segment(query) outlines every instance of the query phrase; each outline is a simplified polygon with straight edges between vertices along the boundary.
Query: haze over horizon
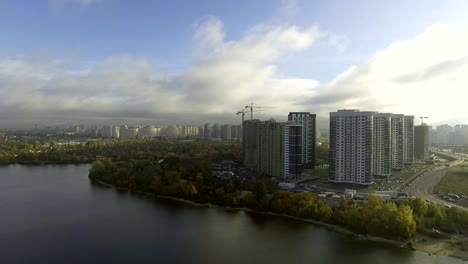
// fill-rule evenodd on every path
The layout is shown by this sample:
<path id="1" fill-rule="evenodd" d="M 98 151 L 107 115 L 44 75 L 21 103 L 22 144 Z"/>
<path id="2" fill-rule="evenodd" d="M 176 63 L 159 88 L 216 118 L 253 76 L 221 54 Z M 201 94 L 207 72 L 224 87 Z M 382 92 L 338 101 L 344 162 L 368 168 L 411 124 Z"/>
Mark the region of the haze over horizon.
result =
<path id="1" fill-rule="evenodd" d="M 55 0 L 31 1 L 21 0 L 0 2 L 0 124 L 0 128 L 24 127 L 61 122 L 121 123 L 130 122 L 154 122 L 164 124 L 198 124 L 206 122 L 240 123 L 240 117 L 234 114 L 252 101 L 255 105 L 276 107 L 257 114 L 257 118 L 285 120 L 289 111 L 307 111 L 318 114 L 318 127 L 325 127 L 329 112 L 344 109 L 400 113 L 428 117 L 431 125 L 468 123 L 468 116 L 462 110 L 468 91 L 468 1 L 394 1 L 390 2 L 364 1 L 310 1 L 290 0 L 268 1 L 141 1 L 137 3 L 120 0 Z"/>

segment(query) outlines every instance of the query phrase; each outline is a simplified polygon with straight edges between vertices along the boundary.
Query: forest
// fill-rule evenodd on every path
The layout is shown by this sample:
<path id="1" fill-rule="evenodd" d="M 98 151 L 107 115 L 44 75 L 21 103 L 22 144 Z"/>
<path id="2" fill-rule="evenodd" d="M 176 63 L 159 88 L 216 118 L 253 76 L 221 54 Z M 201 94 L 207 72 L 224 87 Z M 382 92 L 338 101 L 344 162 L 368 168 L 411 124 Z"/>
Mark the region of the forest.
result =
<path id="1" fill-rule="evenodd" d="M 137 139 L 127 140 L 120 139 L 112 141 L 90 140 L 85 143 L 75 144 L 61 144 L 53 142 L 46 144 L 42 142 L 22 142 L 16 143 L 4 142 L 0 142 L 0 164 L 11 164 L 15 163 L 24 164 L 54 164 L 77 163 L 90 163 L 101 157 L 105 157 L 110 158 L 115 161 L 134 159 L 154 159 L 162 155 L 174 153 L 182 157 L 195 157 L 207 160 L 228 159 L 239 161 L 241 157 L 241 143 L 237 141 L 216 142 L 208 141 L 176 142 L 167 140 L 147 139 Z"/>

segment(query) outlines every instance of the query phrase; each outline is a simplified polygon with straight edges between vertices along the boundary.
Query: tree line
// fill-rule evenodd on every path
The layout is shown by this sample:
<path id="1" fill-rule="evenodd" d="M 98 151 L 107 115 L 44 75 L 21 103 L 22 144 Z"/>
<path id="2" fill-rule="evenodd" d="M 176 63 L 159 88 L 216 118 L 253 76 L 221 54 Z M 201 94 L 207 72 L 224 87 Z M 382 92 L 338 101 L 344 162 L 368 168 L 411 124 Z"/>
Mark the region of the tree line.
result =
<path id="1" fill-rule="evenodd" d="M 107 159 L 96 161 L 90 169 L 89 178 L 94 182 L 100 182 L 137 192 L 143 192 L 154 195 L 161 195 L 182 198 L 201 203 L 209 203 L 237 208 L 248 208 L 258 211 L 282 214 L 320 221 L 331 224 L 343 226 L 356 233 L 372 235 L 404 240 L 411 240 L 417 231 L 433 228 L 452 233 L 466 233 L 468 221 L 466 212 L 457 209 L 429 204 L 420 199 L 413 199 L 397 204 L 393 202 L 387 202 L 375 196 L 369 196 L 364 202 L 342 199 L 338 206 L 332 207 L 310 192 L 293 193 L 274 189 L 267 185 L 267 181 L 255 180 L 244 182 L 232 180 L 221 180 L 213 176 L 211 163 L 202 159 L 182 157 L 173 154 L 169 154 L 158 160 L 142 160 L 114 161 Z"/>
<path id="2" fill-rule="evenodd" d="M 241 143 L 236 141 L 230 142 L 215 142 L 205 141 L 183 142 L 177 142 L 154 139 L 138 139 L 126 140 L 120 139 L 112 141 L 92 140 L 82 143 L 73 145 L 69 144 L 59 144 L 55 142 L 50 142 L 46 144 L 43 142 L 20 142 L 16 143 L 6 142 L 0 142 L 0 164 L 11 164 L 15 163 L 28 164 L 40 164 L 51 163 L 55 164 L 70 163 L 90 163 L 101 157 L 105 157 L 110 158 L 115 161 L 134 159 L 153 159 L 168 153 L 176 154 L 182 157 L 202 158 L 209 160 L 229 159 L 237 161 L 241 159 Z"/>

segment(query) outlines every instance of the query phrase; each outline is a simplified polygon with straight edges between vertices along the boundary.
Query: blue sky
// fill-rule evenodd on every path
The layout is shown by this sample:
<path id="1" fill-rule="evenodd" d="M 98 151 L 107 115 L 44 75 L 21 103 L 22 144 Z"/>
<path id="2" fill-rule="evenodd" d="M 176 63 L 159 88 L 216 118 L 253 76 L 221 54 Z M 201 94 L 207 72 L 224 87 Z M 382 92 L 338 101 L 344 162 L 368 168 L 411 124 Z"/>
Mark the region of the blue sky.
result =
<path id="1" fill-rule="evenodd" d="M 393 77 L 380 78 L 381 74 L 363 70 L 369 68 L 393 72 L 385 62 L 377 61 L 388 52 L 394 52 L 403 65 L 413 65 L 415 59 L 402 54 L 416 48 L 411 43 L 416 42 L 428 51 L 427 56 L 432 57 L 430 49 L 450 49 L 449 44 L 463 37 L 468 21 L 468 1 L 322 1 L 281 0 L 219 1 L 178 1 L 66 0 L 34 1 L 0 1 L 0 94 L 10 97 L 1 103 L 10 110 L 0 114 L 0 120 L 4 123 L 21 120 L 25 122 L 29 119 L 49 121 L 62 120 L 87 120 L 96 117 L 121 121 L 132 118 L 159 121 L 175 120 L 185 124 L 188 120 L 207 120 L 233 122 L 237 119 L 229 114 L 234 106 L 253 101 L 270 105 L 275 98 L 286 98 L 284 94 L 295 93 L 300 97 L 287 96 L 289 102 L 281 102 L 272 116 L 280 119 L 283 112 L 299 110 L 316 111 L 326 119 L 327 112 L 343 107 L 372 108 L 377 111 L 406 111 L 410 114 L 420 115 L 420 107 L 413 109 L 409 102 L 392 101 L 374 105 L 368 95 L 385 94 L 390 90 L 407 90 L 410 84 L 391 82 Z M 417 72 L 442 62 L 464 58 L 464 50 L 435 56 L 424 65 L 417 65 L 398 75 Z M 360 83 L 365 101 L 339 95 L 351 93 L 354 81 L 368 78 L 373 82 Z M 186 120 L 188 101 L 178 97 L 191 97 L 191 94 L 209 94 L 204 102 L 202 96 L 191 106 L 199 115 Z M 222 99 L 223 92 L 241 87 L 239 101 L 228 98 L 224 108 L 213 105 Z M 18 97 L 26 101 L 40 98 L 51 103 L 68 101 L 57 109 L 21 102 Z M 441 115 L 433 113 L 435 123 L 452 122 L 468 122 L 464 116 L 445 118 Z M 156 107 L 146 100 L 152 95 L 156 104 L 165 96 L 174 99 L 170 106 Z M 428 42 L 445 32 L 450 32 L 450 42 L 434 44 Z M 110 80 L 113 74 L 128 74 L 121 88 Z M 93 81 L 102 82 L 103 90 L 98 93 L 90 93 L 94 88 L 86 87 Z M 332 105 L 320 101 L 324 96 L 341 99 Z M 82 100 L 96 103 L 87 105 L 88 111 L 80 111 L 79 105 Z M 348 78 L 346 85 L 337 87 L 337 78 Z M 123 104 L 129 110 L 127 115 L 124 111 L 111 112 Z M 216 79 L 221 73 L 239 78 Z M 409 45 L 395 49 L 390 48 L 396 43 L 405 43 Z M 387 87 L 390 81 L 393 86 L 378 91 L 376 84 Z M 441 84 L 439 80 L 427 80 L 434 84 L 434 89 Z M 272 51 L 256 58 L 259 51 Z M 284 43 L 277 44 L 275 38 L 284 38 Z M 211 94 L 220 92 L 219 98 L 211 98 Z M 306 42 L 296 47 L 290 47 L 302 40 Z M 247 58 L 235 61 L 238 54 Z M 418 37 L 428 41 L 423 43 L 417 41 Z M 437 30 L 437 25 L 443 25 L 443 30 Z M 131 94 L 141 94 L 145 95 L 141 98 Z M 251 39 L 263 44 L 257 46 Z M 461 67 L 465 67 L 465 61 L 461 60 Z M 274 94 L 264 98 L 261 94 Z M 201 45 L 204 52 L 197 52 Z M 60 92 L 51 95 L 50 90 Z M 57 97 L 62 93 L 66 98 Z"/>

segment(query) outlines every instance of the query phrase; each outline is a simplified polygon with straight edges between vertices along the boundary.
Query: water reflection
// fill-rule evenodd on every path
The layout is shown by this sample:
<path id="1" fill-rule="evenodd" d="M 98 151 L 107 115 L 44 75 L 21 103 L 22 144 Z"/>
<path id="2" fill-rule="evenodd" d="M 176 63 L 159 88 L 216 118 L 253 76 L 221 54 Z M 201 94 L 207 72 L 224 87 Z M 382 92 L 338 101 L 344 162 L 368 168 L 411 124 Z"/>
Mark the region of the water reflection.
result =
<path id="1" fill-rule="evenodd" d="M 300 263 L 312 263 L 389 264 L 464 263 L 457 259 L 442 257 L 431 257 L 424 253 L 402 250 L 388 245 L 358 240 L 302 221 L 256 213 L 219 208 L 200 207 L 167 199 L 149 197 L 90 184 L 87 176 L 90 165 L 38 166 L 16 166 L 0 167 L 0 209 L 2 213 L 0 220 L 0 247 L 2 254 L 1 263 L 219 263 L 267 263 L 271 264 Z"/>

